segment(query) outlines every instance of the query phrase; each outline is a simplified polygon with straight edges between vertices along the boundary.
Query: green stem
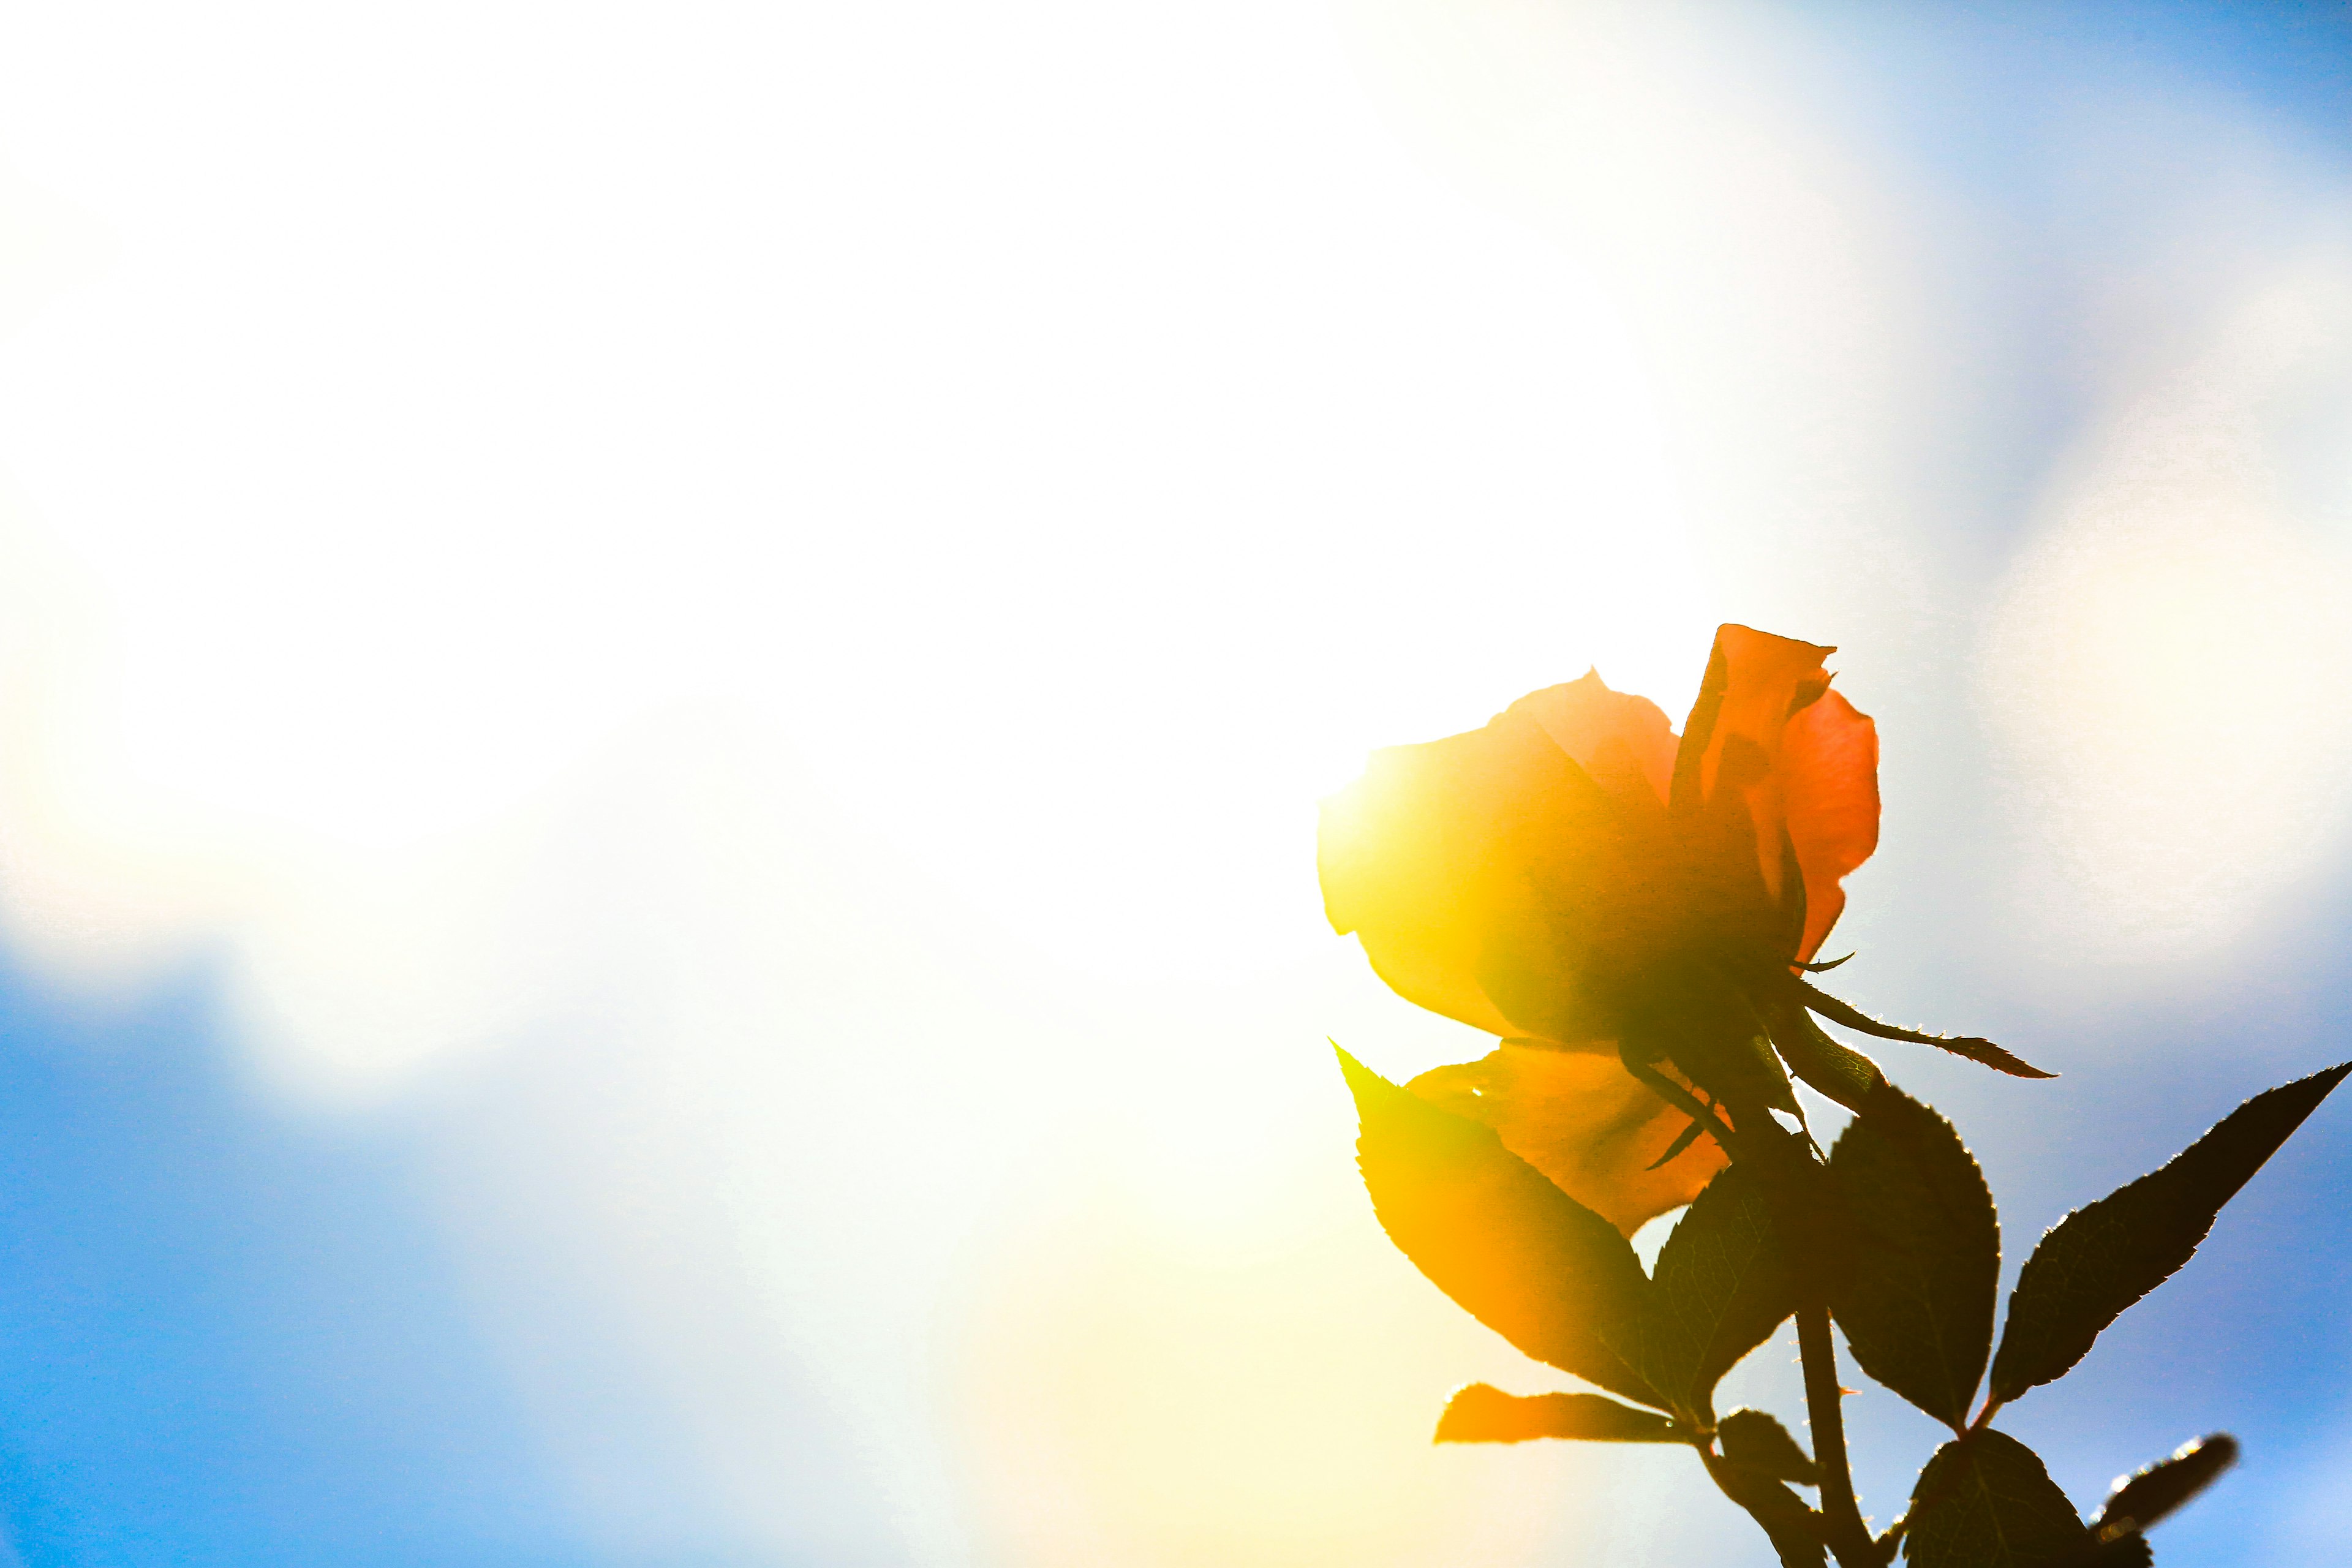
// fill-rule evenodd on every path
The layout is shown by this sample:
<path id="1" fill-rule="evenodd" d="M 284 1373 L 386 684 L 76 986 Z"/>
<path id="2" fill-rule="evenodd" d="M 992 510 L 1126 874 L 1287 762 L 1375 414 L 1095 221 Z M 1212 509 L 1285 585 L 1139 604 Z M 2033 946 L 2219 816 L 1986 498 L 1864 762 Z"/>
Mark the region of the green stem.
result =
<path id="1" fill-rule="evenodd" d="M 1767 1534 L 1784 1565 L 1814 1562 L 1825 1536 L 1822 1516 L 1779 1481 L 1734 1468 L 1702 1446 L 1696 1450 L 1710 1477 L 1727 1499 L 1749 1513 Z"/>
<path id="2" fill-rule="evenodd" d="M 1843 1426 L 1842 1402 L 1829 1310 L 1825 1305 L 1806 1305 L 1797 1314 L 1800 1347 L 1815 1459 L 1821 1473 L 1821 1495 L 1829 1546 L 1844 1568 L 1879 1568 L 1882 1560 L 1864 1521 L 1852 1483 Z"/>

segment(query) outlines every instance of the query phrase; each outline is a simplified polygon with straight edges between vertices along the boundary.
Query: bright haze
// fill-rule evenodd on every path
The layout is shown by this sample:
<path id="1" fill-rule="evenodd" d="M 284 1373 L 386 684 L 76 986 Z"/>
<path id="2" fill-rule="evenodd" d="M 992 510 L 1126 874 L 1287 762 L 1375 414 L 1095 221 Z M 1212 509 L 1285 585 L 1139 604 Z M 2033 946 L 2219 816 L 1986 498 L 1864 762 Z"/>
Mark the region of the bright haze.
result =
<path id="1" fill-rule="evenodd" d="M 1454 731 L 1588 668 L 1682 714 L 1719 620 L 1840 646 L 1840 685 L 1882 728 L 1886 836 L 1831 945 L 1874 1010 L 1999 1038 L 2066 1076 L 2022 1085 L 1890 1046 L 1889 1070 L 1954 1113 L 2002 1197 L 2011 1264 L 2063 1211 L 2150 1167 L 2252 1090 L 2344 1057 L 2352 862 L 2352 24 L 2291 7 L 1906 8 L 1403 0 L 1106 6 L 69 6 L 10 14 L 0 55 L 0 1519 L 25 1563 L 1136 1565 L 1768 1563 L 1747 1521 L 1655 1451 L 1429 1444 L 1454 1386 L 1563 1387 L 1449 1304 L 1387 1246 L 1353 1177 L 1350 1112 L 1325 1036 L 1398 1076 L 1486 1048 L 1392 997 L 1320 919 L 1314 807 L 1377 746 Z M 2292 1562 L 2342 1538 L 2352 1373 L 2338 1213 L 2352 1131 L 2330 1110 L 2246 1193 L 2198 1263 L 2011 1419 L 2079 1501 L 2202 1429 L 2236 1431 L 2248 1462 L 2158 1544 L 2208 1563 Z M 1890 1520 L 1934 1431 L 1889 1396 L 1853 1402 L 1864 1510 Z M 1788 1347 L 1737 1372 L 1729 1394 L 1798 1415 Z"/>

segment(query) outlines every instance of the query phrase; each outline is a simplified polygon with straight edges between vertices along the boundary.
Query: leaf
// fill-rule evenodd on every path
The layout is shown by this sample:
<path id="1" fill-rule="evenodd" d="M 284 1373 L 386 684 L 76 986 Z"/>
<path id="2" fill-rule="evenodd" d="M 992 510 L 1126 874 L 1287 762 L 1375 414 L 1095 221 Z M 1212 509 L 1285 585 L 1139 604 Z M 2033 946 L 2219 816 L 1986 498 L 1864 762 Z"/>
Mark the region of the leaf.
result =
<path id="1" fill-rule="evenodd" d="M 1796 1285 L 1773 1223 L 1770 1205 L 1756 1163 L 1730 1165 L 1714 1178 L 1678 1222 L 1658 1257 L 1633 1359 L 1654 1387 L 1697 1426 L 1708 1425 L 1714 1385 L 1738 1360 L 1766 1340 L 1796 1309 Z"/>
<path id="2" fill-rule="evenodd" d="M 2073 1568 L 2093 1555 L 2093 1538 L 2061 1489 L 2050 1479 L 2041 1460 L 2026 1447 L 1996 1429 L 1985 1428 L 1943 1446 L 1930 1459 L 1916 1483 L 1903 1546 L 1906 1562 L 1924 1568 Z"/>
<path id="3" fill-rule="evenodd" d="M 1832 1284 L 1832 1309 L 1857 1361 L 1870 1375 L 1948 1426 L 1962 1428 L 1990 1351 L 2000 1257 L 1995 1206 L 1980 1170 L 1949 1122 L 1929 1108 L 1884 1082 L 1870 1096 L 1833 1147 L 1830 1169 L 1852 1221 L 1851 1254 Z"/>
<path id="4" fill-rule="evenodd" d="M 2348 1062 L 2263 1093 L 2247 1101 L 2167 1165 L 2067 1216 L 2044 1236 L 2020 1272 L 1992 1373 L 1992 1395 L 2004 1403 L 2062 1375 L 2078 1363 L 2104 1328 L 2185 1264 L 2209 1232 L 2220 1211 L 2352 1068 Z"/>
<path id="5" fill-rule="evenodd" d="M 1718 1422 L 1717 1437 L 1724 1458 L 1731 1463 L 1775 1479 L 1811 1487 L 1819 1485 L 1819 1471 L 1816 1464 L 1775 1417 L 1765 1412 L 1744 1408 L 1731 1412 Z"/>
<path id="6" fill-rule="evenodd" d="M 2192 1500 L 2236 1461 L 2240 1448 L 2235 1439 L 2224 1432 L 2195 1440 L 2117 1484 L 2093 1526 L 2103 1541 L 2112 1541 L 2130 1533 L 2142 1532 Z"/>
<path id="7" fill-rule="evenodd" d="M 1614 1226 L 1570 1197 L 1543 1174 L 1505 1148 L 1494 1131 L 1478 1122 L 1443 1110 L 1380 1078 L 1341 1050 L 1339 1057 L 1360 1113 L 1359 1163 L 1381 1224 L 1401 1250 L 1442 1290 L 1525 1353 L 1643 1405 L 1664 1407 L 1660 1396 L 1602 1337 L 1629 1340 L 1647 1286 L 1631 1247 Z"/>
<path id="8" fill-rule="evenodd" d="M 1437 1442 L 1517 1442 L 1544 1437 L 1625 1442 L 1685 1442 L 1684 1431 L 1664 1416 L 1593 1394 L 1555 1393 L 1526 1397 L 1511 1395 L 1485 1384 L 1473 1384 L 1455 1393 L 1441 1417 L 1433 1439 Z"/>

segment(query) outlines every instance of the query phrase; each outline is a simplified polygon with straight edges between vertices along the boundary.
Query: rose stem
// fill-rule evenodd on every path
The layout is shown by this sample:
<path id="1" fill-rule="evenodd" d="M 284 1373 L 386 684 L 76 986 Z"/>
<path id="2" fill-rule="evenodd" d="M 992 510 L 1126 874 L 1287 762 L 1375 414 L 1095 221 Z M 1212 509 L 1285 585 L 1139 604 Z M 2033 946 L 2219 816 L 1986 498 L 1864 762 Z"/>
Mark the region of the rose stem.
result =
<path id="1" fill-rule="evenodd" d="M 1878 1553 L 1862 1518 L 1851 1479 L 1842 1419 L 1842 1396 L 1827 1306 L 1817 1304 L 1801 1307 L 1797 1315 L 1800 1347 L 1815 1459 L 1822 1475 L 1822 1504 L 1831 1545 L 1841 1563 L 1858 1568 L 1879 1563 Z"/>

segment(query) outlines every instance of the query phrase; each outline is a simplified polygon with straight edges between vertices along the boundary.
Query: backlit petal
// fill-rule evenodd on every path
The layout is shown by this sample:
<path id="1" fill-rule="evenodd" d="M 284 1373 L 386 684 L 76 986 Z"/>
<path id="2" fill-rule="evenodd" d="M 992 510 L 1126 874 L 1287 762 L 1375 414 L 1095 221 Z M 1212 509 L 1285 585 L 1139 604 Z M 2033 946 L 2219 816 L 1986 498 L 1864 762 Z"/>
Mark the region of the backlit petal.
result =
<path id="1" fill-rule="evenodd" d="M 1649 699 L 1610 689 L 1594 670 L 1579 679 L 1530 694 L 1513 706 L 1527 711 L 1572 760 L 1609 795 L 1622 801 L 1646 797 L 1664 806 L 1670 786 L 1677 742 L 1665 714 Z"/>
<path id="2" fill-rule="evenodd" d="M 1843 910 L 1845 898 L 1841 880 L 1873 854 L 1878 838 L 1880 804 L 1877 784 L 1877 740 L 1874 721 L 1853 708 L 1841 693 L 1831 690 L 1792 717 L 1783 733 L 1778 772 L 1789 833 L 1803 877 L 1806 924 L 1797 958 L 1811 959 Z"/>
<path id="3" fill-rule="evenodd" d="M 1427 1100 L 1490 1125 L 1508 1149 L 1541 1171 L 1568 1194 L 1630 1236 L 1650 1218 L 1692 1201 L 1727 1160 L 1711 1138 L 1703 1136 L 1659 1170 L 1648 1169 L 1686 1127 L 1690 1118 L 1667 1105 L 1624 1069 L 1613 1048 L 1556 1050 L 1506 1045 L 1481 1060 L 1433 1069 L 1406 1085 Z"/>
<path id="4" fill-rule="evenodd" d="M 1656 905 L 1658 846 L 1666 824 L 1655 778 L 1671 735 L 1654 705 L 1618 694 L 1593 677 L 1528 697 L 1476 731 L 1374 752 L 1361 779 L 1324 803 L 1318 853 L 1327 912 L 1336 931 L 1357 933 L 1377 973 L 1406 999 L 1496 1035 L 1588 1039 L 1606 1031 L 1588 983 L 1600 952 L 1644 921 L 1628 914 L 1628 900 Z M 1610 783 L 1600 784 L 1575 758 L 1580 750 Z M 1622 973 L 1624 963 L 1613 958 L 1602 967 Z"/>
<path id="5" fill-rule="evenodd" d="M 1746 925 L 1790 953 L 1829 929 L 1811 917 L 1808 900 L 1815 890 L 1791 840 L 1783 752 L 1791 722 L 1822 701 L 1831 679 L 1822 665 L 1832 649 L 1727 624 L 1719 628 L 1705 680 L 1678 751 L 1672 794 L 1685 833 L 1709 858 L 1724 919 Z M 1830 853 L 1824 867 L 1852 845 L 1851 805 L 1832 808 L 1840 851 Z M 1843 900 L 1838 896 L 1825 917 L 1832 921 Z M 1822 890 L 1833 890 L 1837 876 L 1830 876 Z M 1743 902 L 1756 914 L 1742 915 Z"/>

